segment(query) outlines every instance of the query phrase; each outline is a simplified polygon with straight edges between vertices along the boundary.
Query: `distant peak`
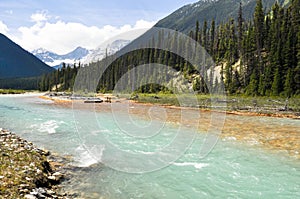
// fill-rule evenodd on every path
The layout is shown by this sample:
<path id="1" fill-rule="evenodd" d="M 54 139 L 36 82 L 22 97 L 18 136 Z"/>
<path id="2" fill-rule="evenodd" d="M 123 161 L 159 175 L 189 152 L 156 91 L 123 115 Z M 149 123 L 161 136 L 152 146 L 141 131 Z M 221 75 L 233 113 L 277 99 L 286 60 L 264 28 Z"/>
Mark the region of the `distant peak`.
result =
<path id="1" fill-rule="evenodd" d="M 86 49 L 80 46 L 79 46 L 74 50 L 82 49 Z"/>
<path id="2" fill-rule="evenodd" d="M 70 53 L 78 51 L 87 51 L 89 50 L 80 46 L 77 47 L 77 48 L 70 52 Z"/>
<path id="3" fill-rule="evenodd" d="M 33 54 L 40 54 L 44 53 L 49 52 L 47 49 L 43 48 L 39 48 L 32 51 Z"/>

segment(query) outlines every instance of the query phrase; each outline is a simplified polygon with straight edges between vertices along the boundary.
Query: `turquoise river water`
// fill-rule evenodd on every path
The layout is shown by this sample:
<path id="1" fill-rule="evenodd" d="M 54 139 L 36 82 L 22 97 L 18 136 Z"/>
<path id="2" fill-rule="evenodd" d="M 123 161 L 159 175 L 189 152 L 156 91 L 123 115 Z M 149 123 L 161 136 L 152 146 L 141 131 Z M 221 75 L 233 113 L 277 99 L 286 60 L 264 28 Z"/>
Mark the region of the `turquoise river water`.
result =
<path id="1" fill-rule="evenodd" d="M 129 136 L 124 133 L 108 111 L 75 110 L 61 106 L 54 105 L 53 102 L 41 99 L 34 95 L 21 95 L 19 96 L 0 96 L 0 127 L 11 130 L 38 146 L 55 152 L 62 155 L 71 155 L 74 159 L 73 165 L 80 167 L 77 175 L 66 184 L 66 189 L 81 193 L 83 198 L 154 198 L 280 198 L 300 198 L 300 164 L 298 159 L 286 155 L 279 152 L 271 152 L 256 145 L 239 142 L 234 139 L 220 138 L 212 151 L 204 158 L 199 158 L 199 148 L 206 136 L 200 133 L 195 134 L 188 128 L 182 128 L 178 136 L 176 124 L 166 123 L 160 130 L 160 135 L 155 135 L 148 139 L 144 138 L 137 139 L 137 136 Z M 193 141 L 180 156 L 166 165 L 158 161 L 161 167 L 157 167 L 154 159 L 148 158 L 148 155 L 173 141 L 174 137 L 178 138 L 180 143 L 185 143 L 187 139 Z M 263 122 L 270 125 L 280 122 L 300 129 L 299 121 L 287 119 L 267 118 Z M 145 155 L 144 159 L 137 158 L 136 162 L 124 153 L 129 151 Z M 137 116 L 134 121 L 136 125 L 145 125 L 149 121 Z M 137 174 L 134 169 L 142 165 L 147 168 L 153 163 L 155 169 L 145 169 L 145 173 L 141 168 Z M 105 145 L 104 138 L 116 147 L 108 150 Z M 248 117 L 240 117 L 241 122 Z M 158 158 L 163 158 L 165 154 L 160 154 Z M 116 110 L 115 114 L 123 115 Z M 249 118 L 255 122 L 255 117 Z M 175 148 L 174 153 L 178 153 Z M 98 123 L 94 124 L 95 119 Z"/>

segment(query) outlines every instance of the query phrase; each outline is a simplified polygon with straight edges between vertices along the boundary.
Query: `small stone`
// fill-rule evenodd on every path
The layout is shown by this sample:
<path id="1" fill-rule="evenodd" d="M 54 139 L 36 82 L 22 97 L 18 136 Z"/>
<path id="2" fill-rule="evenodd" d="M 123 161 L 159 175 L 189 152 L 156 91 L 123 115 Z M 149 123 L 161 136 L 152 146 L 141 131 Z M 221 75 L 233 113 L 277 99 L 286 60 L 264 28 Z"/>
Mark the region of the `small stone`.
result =
<path id="1" fill-rule="evenodd" d="M 37 199 L 37 197 L 35 197 L 35 196 L 30 194 L 26 194 L 24 197 L 27 199 Z"/>
<path id="2" fill-rule="evenodd" d="M 54 173 L 50 176 L 47 178 L 49 179 L 57 182 L 61 180 L 63 176 L 64 175 L 59 172 L 56 172 Z"/>
<path id="3" fill-rule="evenodd" d="M 56 177 L 55 179 L 55 176 L 48 176 L 48 179 L 51 180 L 55 181 Z"/>
<path id="4" fill-rule="evenodd" d="M 53 176 L 62 177 L 63 175 L 63 174 L 59 172 L 56 172 L 52 174 Z"/>
<path id="5" fill-rule="evenodd" d="M 46 190 L 45 189 L 40 187 L 40 188 L 37 189 L 37 193 L 38 192 L 42 194 L 45 194 L 46 192 Z"/>
<path id="6" fill-rule="evenodd" d="M 41 174 L 43 172 L 39 169 L 37 169 L 37 174 Z"/>
<path id="7" fill-rule="evenodd" d="M 55 192 L 51 190 L 47 190 L 47 194 L 50 195 L 56 194 L 55 193 Z"/>
<path id="8" fill-rule="evenodd" d="M 35 195 L 33 196 L 38 195 L 38 192 L 34 191 L 29 193 L 31 194 L 29 195 Z"/>
<path id="9" fill-rule="evenodd" d="M 30 191 L 27 189 L 21 189 L 20 192 L 23 193 L 28 193 Z"/>
<path id="10" fill-rule="evenodd" d="M 39 199 L 45 199 L 46 197 L 46 196 L 40 193 L 39 192 L 37 196 L 38 198 Z"/>
<path id="11" fill-rule="evenodd" d="M 25 187 L 29 187 L 29 185 L 27 184 L 20 184 L 19 187 L 24 188 Z"/>
<path id="12" fill-rule="evenodd" d="M 47 156 L 49 156 L 51 154 L 50 151 L 46 150 L 42 150 L 41 154 Z"/>

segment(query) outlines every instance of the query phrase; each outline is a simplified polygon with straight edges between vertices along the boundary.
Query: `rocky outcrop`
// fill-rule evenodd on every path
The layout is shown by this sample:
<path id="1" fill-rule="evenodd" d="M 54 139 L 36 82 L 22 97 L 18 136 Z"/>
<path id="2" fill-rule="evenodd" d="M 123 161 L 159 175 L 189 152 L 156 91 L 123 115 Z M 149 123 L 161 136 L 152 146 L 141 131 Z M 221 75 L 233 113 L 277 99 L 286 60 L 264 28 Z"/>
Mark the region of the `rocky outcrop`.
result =
<path id="1" fill-rule="evenodd" d="M 0 129 L 0 165 L 1 163 L 0 172 L 0 195 L 6 198 L 25 198 L 29 199 L 54 198 L 60 199 L 71 198 L 75 198 L 65 193 L 60 193 L 59 185 L 66 176 L 57 169 L 60 167 L 54 167 L 51 165 L 59 165 L 60 163 L 55 164 L 48 160 L 50 152 L 35 147 L 32 143 L 20 138 L 20 137 L 13 133 L 2 129 Z"/>

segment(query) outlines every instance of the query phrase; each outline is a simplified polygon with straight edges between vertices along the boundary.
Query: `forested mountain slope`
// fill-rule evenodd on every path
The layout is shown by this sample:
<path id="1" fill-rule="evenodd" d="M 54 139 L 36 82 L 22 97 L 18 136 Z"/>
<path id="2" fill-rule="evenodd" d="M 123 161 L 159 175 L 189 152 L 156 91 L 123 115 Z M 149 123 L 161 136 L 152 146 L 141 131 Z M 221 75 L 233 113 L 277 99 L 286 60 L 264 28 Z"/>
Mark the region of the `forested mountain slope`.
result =
<path id="1" fill-rule="evenodd" d="M 211 22 L 213 19 L 217 25 L 223 22 L 225 22 L 230 18 L 238 18 L 239 3 L 242 2 L 243 10 L 243 16 L 245 20 L 249 20 L 253 18 L 254 10 L 256 4 L 256 0 L 200 0 L 198 2 L 184 6 L 185 7 L 180 8 L 168 16 L 158 22 L 155 26 L 160 27 L 167 28 L 180 31 L 180 32 L 189 33 L 189 31 L 193 30 L 197 21 L 199 21 L 201 26 L 204 22 L 204 21 Z M 286 1 L 290 0 L 262 0 L 265 12 L 268 12 L 274 3 L 277 1 L 281 4 L 286 4 Z"/>

